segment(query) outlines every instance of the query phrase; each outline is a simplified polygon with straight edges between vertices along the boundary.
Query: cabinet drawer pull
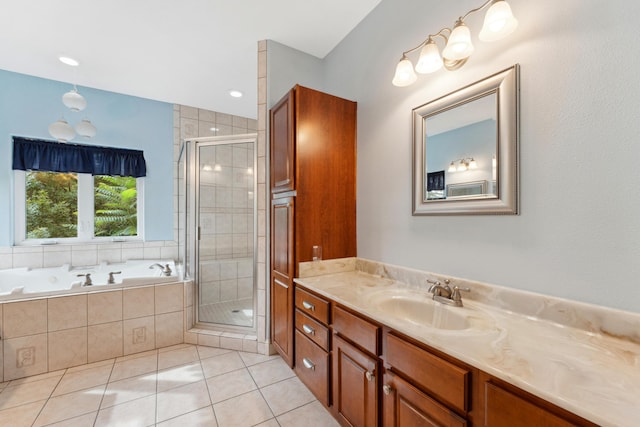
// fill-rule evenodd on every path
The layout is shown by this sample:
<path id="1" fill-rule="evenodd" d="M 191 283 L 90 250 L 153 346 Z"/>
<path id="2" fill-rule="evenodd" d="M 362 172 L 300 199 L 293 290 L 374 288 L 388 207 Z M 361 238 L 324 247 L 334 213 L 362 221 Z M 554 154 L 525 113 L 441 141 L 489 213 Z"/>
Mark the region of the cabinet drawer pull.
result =
<path id="1" fill-rule="evenodd" d="M 383 387 L 383 393 L 386 395 L 390 395 L 392 391 L 392 389 L 390 385 L 386 384 Z"/>
<path id="2" fill-rule="evenodd" d="M 310 335 L 315 335 L 315 330 L 311 327 L 305 324 L 304 323 L 302 327 L 304 332 Z"/>
<path id="3" fill-rule="evenodd" d="M 315 366 L 309 359 L 305 358 L 303 358 L 303 364 L 306 368 L 314 371 L 315 370 Z"/>
<path id="4" fill-rule="evenodd" d="M 315 310 L 315 305 L 309 302 L 305 301 L 304 300 L 302 304 L 304 308 L 308 310 L 313 311 Z"/>
<path id="5" fill-rule="evenodd" d="M 370 382 L 374 380 L 375 379 L 375 375 L 372 372 L 368 371 L 365 374 L 366 379 Z"/>

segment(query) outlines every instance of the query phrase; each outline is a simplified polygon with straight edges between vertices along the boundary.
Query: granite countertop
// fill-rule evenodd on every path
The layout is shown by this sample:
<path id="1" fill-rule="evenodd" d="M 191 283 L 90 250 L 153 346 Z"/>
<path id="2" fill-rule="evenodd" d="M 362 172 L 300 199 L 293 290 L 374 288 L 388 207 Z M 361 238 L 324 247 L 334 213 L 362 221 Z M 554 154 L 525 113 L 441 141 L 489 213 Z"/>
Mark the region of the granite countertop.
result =
<path id="1" fill-rule="evenodd" d="M 590 331 L 513 311 L 463 297 L 464 307 L 451 307 L 438 303 L 426 326 L 413 319 L 408 320 L 400 315 L 389 315 L 389 307 L 379 303 L 381 295 L 399 295 L 418 300 L 429 297 L 424 286 L 422 288 L 383 276 L 355 270 L 294 279 L 300 284 L 341 304 L 492 375 L 502 379 L 591 421 L 604 426 L 637 426 L 640 420 L 640 344 L 633 340 Z M 429 321 L 447 320 L 447 316 L 456 318 L 463 317 L 469 322 L 464 329 L 440 329 L 427 326 Z M 450 326 L 459 328 L 454 321 Z"/>

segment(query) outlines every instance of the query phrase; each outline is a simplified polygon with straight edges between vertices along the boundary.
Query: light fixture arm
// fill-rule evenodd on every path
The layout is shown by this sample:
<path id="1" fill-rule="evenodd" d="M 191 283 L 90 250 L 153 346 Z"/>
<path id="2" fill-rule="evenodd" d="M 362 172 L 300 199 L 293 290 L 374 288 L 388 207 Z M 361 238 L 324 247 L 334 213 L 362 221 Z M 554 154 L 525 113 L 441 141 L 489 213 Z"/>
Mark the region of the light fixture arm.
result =
<path id="1" fill-rule="evenodd" d="M 434 39 L 439 36 L 443 38 L 446 45 L 448 40 L 447 36 L 442 33 L 446 31 L 450 34 L 452 30 L 448 27 L 444 27 L 434 34 L 429 34 L 427 38 L 417 46 L 404 52 L 401 57 L 406 58 L 408 54 L 412 53 L 420 49 L 426 45 L 429 41 Z"/>
<path id="2" fill-rule="evenodd" d="M 494 2 L 496 1 L 494 0 L 487 0 L 484 4 L 478 7 L 467 12 L 466 14 L 459 18 L 459 21 L 463 21 L 470 15 L 481 10 L 482 10 Z"/>

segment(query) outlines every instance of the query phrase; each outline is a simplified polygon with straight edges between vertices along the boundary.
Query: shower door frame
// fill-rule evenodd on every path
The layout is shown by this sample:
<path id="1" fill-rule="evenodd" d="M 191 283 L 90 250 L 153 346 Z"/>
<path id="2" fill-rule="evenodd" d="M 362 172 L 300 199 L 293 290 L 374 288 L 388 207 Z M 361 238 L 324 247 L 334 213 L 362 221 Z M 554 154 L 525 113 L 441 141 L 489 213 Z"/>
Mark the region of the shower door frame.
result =
<path id="1" fill-rule="evenodd" d="M 185 269 L 194 281 L 194 327 L 202 329 L 219 330 L 242 333 L 257 332 L 257 279 L 258 233 L 257 149 L 257 133 L 246 134 L 195 138 L 185 139 L 186 153 L 185 166 L 186 170 L 184 183 L 186 200 L 185 213 L 185 252 Z M 253 239 L 252 274 L 253 286 L 252 290 L 253 300 L 252 326 L 233 325 L 209 322 L 201 322 L 199 318 L 200 280 L 200 262 L 199 248 L 200 234 L 199 230 L 200 216 L 199 206 L 200 162 L 199 148 L 208 146 L 237 144 L 239 143 L 253 143 L 253 189 L 254 193 L 253 202 Z"/>

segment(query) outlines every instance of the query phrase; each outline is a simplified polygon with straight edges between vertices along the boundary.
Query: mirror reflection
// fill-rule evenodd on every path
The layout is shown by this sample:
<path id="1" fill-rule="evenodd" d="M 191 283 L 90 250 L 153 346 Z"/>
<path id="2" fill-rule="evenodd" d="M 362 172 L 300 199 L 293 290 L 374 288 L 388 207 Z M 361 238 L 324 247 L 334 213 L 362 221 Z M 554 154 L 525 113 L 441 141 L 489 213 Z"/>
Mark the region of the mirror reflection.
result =
<path id="1" fill-rule="evenodd" d="M 518 146 L 519 66 L 516 65 L 413 109 L 414 142 L 413 151 L 413 215 L 468 214 L 518 214 Z"/>
<path id="2" fill-rule="evenodd" d="M 425 152 L 426 177 L 424 200 L 433 200 L 471 198 L 484 198 L 497 197 L 496 179 L 497 175 L 497 162 L 496 158 L 497 140 L 496 94 L 493 92 L 452 108 L 424 118 L 425 139 L 424 137 Z"/>

